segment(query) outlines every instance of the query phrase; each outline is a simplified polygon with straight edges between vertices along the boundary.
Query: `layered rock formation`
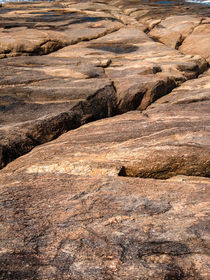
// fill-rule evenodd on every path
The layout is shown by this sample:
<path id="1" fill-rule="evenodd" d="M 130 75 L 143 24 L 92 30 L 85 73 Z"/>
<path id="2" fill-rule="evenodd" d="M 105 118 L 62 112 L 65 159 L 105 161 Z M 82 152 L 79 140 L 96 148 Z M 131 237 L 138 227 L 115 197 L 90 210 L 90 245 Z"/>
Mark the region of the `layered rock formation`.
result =
<path id="1" fill-rule="evenodd" d="M 174 16 L 168 21 L 166 11 L 161 11 L 157 15 L 157 6 L 144 6 L 130 3 L 126 4 L 116 2 L 96 3 L 89 1 L 85 3 L 75 3 L 70 2 L 9 4 L 2 6 L 1 11 L 0 54 L 2 58 L 0 67 L 3 74 L 0 81 L 1 116 L 0 141 L 0 168 L 4 167 L 8 162 L 29 151 L 35 146 L 48 141 L 71 129 L 75 128 L 89 121 L 113 115 L 137 108 L 143 110 L 155 100 L 171 91 L 175 87 L 188 79 L 194 78 L 207 69 L 208 48 L 207 55 L 199 56 L 183 55 L 179 51 L 172 49 L 170 44 L 160 39 L 165 45 L 154 41 L 150 38 L 157 28 L 157 22 L 166 22 L 163 33 L 170 29 L 174 41 L 173 45 L 177 45 L 177 37 L 189 34 L 195 26 L 199 25 L 204 29 L 208 30 L 208 19 L 206 10 L 199 10 L 198 16 L 194 15 L 178 16 L 179 20 Z M 178 22 L 178 31 L 174 32 L 170 26 Z M 40 56 L 50 52 L 50 56 Z M 149 37 L 145 34 L 150 28 Z"/>
<path id="2" fill-rule="evenodd" d="M 0 159 L 1 163 L 0 186 L 0 279 L 69 279 L 73 280 L 112 279 L 132 280 L 137 279 L 191 279 L 209 280 L 209 258 L 208 213 L 210 165 L 210 73 L 208 69 L 210 50 L 205 45 L 209 40 L 209 23 L 208 10 L 198 6 L 173 6 L 143 5 L 138 1 L 120 1 L 65 1 L 52 3 L 8 4 L 0 8 L 1 22 L 0 49 L 1 55 L 0 66 L 2 75 L 0 81 Z M 193 40 L 203 42 L 200 48 L 192 47 Z"/>

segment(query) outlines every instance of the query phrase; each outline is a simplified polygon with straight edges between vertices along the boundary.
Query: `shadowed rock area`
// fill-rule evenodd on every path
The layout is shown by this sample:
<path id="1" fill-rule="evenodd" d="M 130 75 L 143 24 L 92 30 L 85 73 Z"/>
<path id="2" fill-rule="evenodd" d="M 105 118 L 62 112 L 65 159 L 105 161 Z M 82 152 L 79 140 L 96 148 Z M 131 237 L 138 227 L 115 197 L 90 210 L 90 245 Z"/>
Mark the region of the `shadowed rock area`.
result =
<path id="1" fill-rule="evenodd" d="M 209 9 L 200 5 L 172 5 L 144 4 L 140 1 L 69 1 L 10 3 L 0 6 L 0 169 L 0 251 L 0 279 L 43 280 L 48 279 L 93 280 L 209 280 L 209 220 L 210 154 L 210 124 L 209 18 Z"/>

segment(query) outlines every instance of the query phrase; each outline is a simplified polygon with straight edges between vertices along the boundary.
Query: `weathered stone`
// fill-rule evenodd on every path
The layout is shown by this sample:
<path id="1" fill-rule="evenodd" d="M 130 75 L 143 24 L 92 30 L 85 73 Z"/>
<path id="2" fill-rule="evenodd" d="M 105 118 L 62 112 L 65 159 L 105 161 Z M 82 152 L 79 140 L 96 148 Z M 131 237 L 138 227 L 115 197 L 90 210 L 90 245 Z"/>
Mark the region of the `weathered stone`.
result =
<path id="1" fill-rule="evenodd" d="M 126 1 L 122 0 L 118 1 L 113 1 L 112 5 L 119 6 L 122 11 L 145 27 L 141 29 L 148 33 L 153 38 L 173 48 L 180 48 L 180 51 L 184 53 L 193 55 L 198 54 L 205 58 L 209 61 L 210 52 L 208 47 L 210 38 L 209 31 L 209 24 L 210 10 L 203 5 L 158 5 L 152 4 L 142 5 L 141 1 Z"/>
<path id="2" fill-rule="evenodd" d="M 106 177 L 102 178 L 62 175 L 54 173 L 50 174 L 46 173 L 41 175 L 19 175 L 15 177 L 1 175 L 1 231 L 1 253 L 0 257 L 1 267 L 0 274 L 2 279 L 73 279 L 137 279 L 178 279 L 208 279 L 209 271 L 208 265 L 209 259 L 207 245 L 209 241 L 207 217 L 208 213 L 207 200 L 209 189 L 209 179 L 178 177 L 166 181 L 147 179 L 121 178 Z"/>
<path id="3" fill-rule="evenodd" d="M 28 156 L 21 158 L 8 166 L 8 170 L 15 174 L 15 172 L 38 173 L 66 173 L 75 175 L 84 174 L 89 176 L 96 175 L 116 175 L 136 177 L 168 178 L 177 175 L 183 175 L 210 176 L 210 166 L 209 135 L 208 127 L 209 119 L 209 101 L 186 104 L 161 105 L 156 108 L 147 110 L 142 114 L 138 111 L 130 113 L 111 119 L 88 125 L 67 134 L 65 134 L 55 141 L 33 150 Z"/>
<path id="4" fill-rule="evenodd" d="M 186 16 L 173 16 L 169 17 L 164 20 L 160 21 L 160 23 L 156 24 L 149 34 L 149 36 L 150 36 L 159 41 L 170 47 L 178 49 L 178 48 L 182 43 L 187 36 L 191 33 L 196 26 L 200 24 L 201 20 L 201 19 L 197 17 L 188 16 L 184 15 Z"/>
<path id="5" fill-rule="evenodd" d="M 98 58 L 109 60 L 111 64 L 104 70 L 108 76 L 114 83 L 117 93 L 119 112 L 125 112 L 129 109 L 136 109 L 137 107 L 144 109 L 155 100 L 171 91 L 175 87 L 187 79 L 194 78 L 206 68 L 206 61 L 198 57 L 183 56 L 179 52 L 169 48 L 150 39 L 147 35 L 137 28 L 130 28 L 122 28 L 118 31 L 96 40 L 86 43 L 83 42 L 74 46 L 70 46 L 62 49 L 52 54 L 50 56 L 79 58 L 81 54 L 89 59 L 94 60 Z M 126 75 L 127 79 L 124 78 Z"/>
<path id="6" fill-rule="evenodd" d="M 58 8 L 53 3 L 50 7 L 42 9 L 34 7 L 35 9 L 31 8 L 27 10 L 22 11 L 21 7 L 17 6 L 16 12 L 11 12 L 5 13 L 3 9 L 2 17 L 4 21 L 0 26 L 4 27 L 0 29 L 0 58 L 5 57 L 21 55 L 40 55 L 49 53 L 57 50 L 67 45 L 71 45 L 83 40 L 88 40 L 96 38 L 119 29 L 123 25 L 116 19 L 108 14 L 94 13 L 86 12 L 82 10 L 78 11 L 67 9 L 60 4 Z"/>
<path id="7" fill-rule="evenodd" d="M 206 24 L 203 24 L 195 28 L 192 33 L 188 36 L 186 38 L 183 43 L 179 49 L 182 52 L 188 54 L 196 55 L 197 54 L 201 55 L 203 57 L 210 63 L 210 52 L 209 48 L 210 42 L 210 23 Z"/>
<path id="8" fill-rule="evenodd" d="M 0 83 L 0 94 L 1 108 L 0 115 L 1 122 L 0 131 L 0 138 L 1 150 L 0 157 L 1 167 L 3 167 L 10 161 L 28 151 L 35 146 L 50 140 L 71 129 L 75 128 L 88 121 L 113 115 L 116 108 L 116 100 L 115 91 L 111 82 L 105 77 L 103 68 L 96 65 L 100 64 L 100 60 L 96 61 L 95 65 L 77 59 L 62 59 L 46 57 L 20 57 L 13 59 L 3 59 L 1 67 L 5 74 Z"/>
<path id="9" fill-rule="evenodd" d="M 125 27 L 117 31 L 90 42 L 82 42 L 62 49 L 48 56 L 18 57 L 2 59 L 0 69 L 3 74 L 0 81 L 1 118 L 0 137 L 1 152 L 0 161 L 0 167 L 4 167 L 9 162 L 15 158 L 29 151 L 35 146 L 51 140 L 65 132 L 87 122 L 138 108 L 142 110 L 159 98 L 168 93 L 175 87 L 188 79 L 194 78 L 205 70 L 207 66 L 205 59 L 198 57 L 185 56 L 174 50 L 152 40 L 144 33 L 136 27 Z"/>
<path id="10" fill-rule="evenodd" d="M 200 75 L 198 79 L 191 80 L 186 82 L 176 89 L 175 89 L 169 94 L 159 99 L 153 104 L 149 107 L 152 108 L 157 107 L 161 104 L 187 104 L 193 102 L 198 102 L 203 101 L 210 100 L 210 72 L 209 70 L 202 75 Z"/>
<path id="11" fill-rule="evenodd" d="M 0 279 L 105 280 L 154 280 L 209 280 L 209 244 L 208 209 L 210 178 L 210 110 L 209 71 L 204 72 L 207 68 L 208 53 L 203 46 L 193 52 L 189 49 L 191 35 L 200 27 L 202 37 L 209 23 L 208 9 L 197 6 L 174 5 L 164 6 L 154 4 L 142 5 L 140 0 L 86 1 L 69 0 L 52 2 L 11 3 L 0 6 L 0 24 L 3 49 L 0 62 L 0 167 L 4 167 L 0 172 Z M 157 31 L 162 23 L 164 27 L 157 39 L 165 43 L 155 42 L 147 35 Z M 179 40 L 179 32 L 185 41 Z M 170 28 L 171 38 L 167 35 Z M 38 145 L 29 153 L 20 157 Z M 111 116 L 126 112 L 118 116 Z"/>

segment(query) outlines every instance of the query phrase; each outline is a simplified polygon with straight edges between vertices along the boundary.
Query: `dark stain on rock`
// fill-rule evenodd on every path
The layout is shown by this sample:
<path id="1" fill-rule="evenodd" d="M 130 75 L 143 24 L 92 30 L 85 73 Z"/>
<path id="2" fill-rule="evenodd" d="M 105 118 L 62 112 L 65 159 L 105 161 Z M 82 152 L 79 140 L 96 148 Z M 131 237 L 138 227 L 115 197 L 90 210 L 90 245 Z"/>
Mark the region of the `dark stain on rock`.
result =
<path id="1" fill-rule="evenodd" d="M 138 257 L 141 259 L 143 256 L 156 255 L 166 254 L 172 256 L 181 256 L 189 254 L 191 254 L 191 252 L 188 247 L 184 244 L 178 242 L 172 241 L 153 241 L 155 242 L 151 242 L 143 243 L 143 244 L 139 246 Z"/>
<path id="2" fill-rule="evenodd" d="M 159 241 L 143 242 L 143 243 L 138 240 L 134 240 L 130 239 L 128 240 L 122 240 L 118 243 L 121 249 L 121 255 L 120 260 L 124 263 L 130 261 L 135 261 L 138 259 L 143 261 L 144 256 L 145 257 L 154 256 L 167 255 L 173 257 L 183 257 L 192 253 L 188 247 L 188 246 L 182 243 L 174 241 Z"/>
<path id="3" fill-rule="evenodd" d="M 1 255 L 0 258 L 0 279 L 5 280 L 21 280 L 25 279 L 29 280 L 34 279 L 38 279 L 37 269 L 39 268 L 41 264 L 40 261 L 37 256 L 29 252 L 23 251 L 16 253 L 15 252 L 10 254 L 9 253 Z"/>
<path id="4" fill-rule="evenodd" d="M 88 22 L 99 22 L 104 20 L 108 20 L 114 22 L 116 21 L 121 22 L 117 19 L 112 17 L 80 17 L 82 18 L 78 18 L 72 21 L 71 24 L 83 23 Z"/>
<path id="5" fill-rule="evenodd" d="M 165 276 L 164 279 L 165 280 L 181 280 L 185 278 L 185 275 L 183 269 L 178 266 L 174 264 L 169 264 L 167 267 L 167 271 Z"/>
<path id="6" fill-rule="evenodd" d="M 53 265 L 57 267 L 57 269 L 63 272 L 65 271 L 66 272 L 70 270 L 70 267 L 74 261 L 74 259 L 71 254 L 67 253 L 63 251 L 59 251 L 56 255 L 53 261 Z"/>
<path id="7" fill-rule="evenodd" d="M 88 47 L 93 49 L 105 51 L 114 53 L 119 54 L 130 53 L 134 52 L 138 50 L 138 47 L 132 44 L 128 44 L 114 43 L 99 43 L 95 44 L 90 44 Z"/>
<path id="8" fill-rule="evenodd" d="M 145 200 L 145 201 L 142 206 L 142 210 L 145 214 L 154 215 L 161 214 L 166 212 L 170 210 L 172 207 L 170 203 L 171 202 L 161 201 L 149 200 Z"/>

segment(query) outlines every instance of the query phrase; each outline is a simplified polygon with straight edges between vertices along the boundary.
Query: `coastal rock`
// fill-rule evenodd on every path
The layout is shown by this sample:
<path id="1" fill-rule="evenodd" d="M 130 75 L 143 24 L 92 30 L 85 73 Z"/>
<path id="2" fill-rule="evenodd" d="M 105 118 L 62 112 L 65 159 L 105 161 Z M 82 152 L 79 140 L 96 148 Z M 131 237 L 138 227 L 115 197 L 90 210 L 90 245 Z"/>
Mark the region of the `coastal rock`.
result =
<path id="1" fill-rule="evenodd" d="M 198 79 L 187 81 L 179 87 L 175 89 L 169 94 L 159 99 L 153 104 L 149 107 L 152 108 L 157 108 L 161 104 L 188 104 L 194 102 L 205 101 L 210 100 L 210 70 L 208 70 L 202 75 L 200 75 Z"/>
<path id="2" fill-rule="evenodd" d="M 195 55 L 198 54 L 205 58 L 209 63 L 210 59 L 210 53 L 209 49 L 210 39 L 210 25 L 208 21 L 207 23 L 201 18 L 189 16 L 173 16 L 161 21 L 148 33 L 152 38 L 161 42 L 170 47 L 177 49 L 182 53 Z"/>
<path id="3" fill-rule="evenodd" d="M 1 106 L 0 117 L 1 121 L 0 132 L 0 137 L 1 151 L 0 156 L 1 168 L 10 161 L 28 151 L 36 145 L 49 141 L 63 133 L 71 129 L 75 128 L 88 121 L 113 115 L 116 105 L 116 100 L 115 91 L 111 82 L 105 77 L 103 67 L 100 67 L 100 60 L 90 63 L 86 60 L 70 59 L 62 59 L 46 57 L 18 57 L 20 58 L 3 59 L 0 67 L 5 74 L 2 78 L 0 84 L 0 88 L 1 92 L 0 96 Z"/>
<path id="4" fill-rule="evenodd" d="M 170 98 L 168 103 L 158 104 L 158 106 L 153 105 L 142 113 L 138 111 L 131 112 L 115 117 L 89 124 L 71 132 L 64 134 L 56 140 L 45 145 L 35 148 L 32 152 L 10 164 L 4 170 L 11 172 L 15 176 L 16 173 L 32 173 L 41 174 L 46 172 L 51 173 L 67 173 L 73 175 L 80 175 L 93 176 L 97 175 L 122 176 L 150 178 L 165 179 L 176 175 L 201 176 L 210 177 L 210 165 L 209 134 L 208 125 L 210 118 L 209 112 L 210 100 L 203 101 L 203 97 L 198 95 L 196 102 L 192 101 L 184 104 L 178 102 L 170 104 Z M 196 97 L 197 92 L 195 89 L 194 93 Z M 173 90 L 171 94 L 173 97 Z"/>
<path id="5" fill-rule="evenodd" d="M 154 4 L 149 4 L 149 3 L 142 5 L 142 1 L 130 1 L 120 0 L 118 1 L 112 1 L 112 4 L 119 7 L 126 14 L 131 18 L 135 19 L 139 23 L 144 26 L 143 30 L 154 39 L 165 44 L 170 47 L 178 49 L 183 53 L 195 55 L 198 54 L 205 58 L 209 61 L 210 52 L 209 47 L 210 34 L 209 33 L 210 28 L 209 23 L 210 14 L 208 6 L 202 5 L 166 5 Z"/>
<path id="6" fill-rule="evenodd" d="M 142 113 L 135 111 L 111 118 L 91 123 L 64 134 L 56 140 L 36 148 L 26 155 L 10 163 L 0 172 L 1 180 L 0 186 L 1 198 L 1 244 L 2 252 L 0 256 L 1 267 L 0 274 L 3 279 L 19 278 L 24 279 L 120 279 L 156 279 L 198 279 L 207 280 L 209 275 L 208 236 L 208 202 L 210 179 L 199 176 L 210 176 L 209 146 L 209 100 L 200 99 L 196 86 L 192 84 L 197 101 L 183 104 L 161 104 L 156 108 L 155 103 Z M 202 76 L 197 81 L 197 85 L 208 85 Z M 166 180 L 152 179 L 170 178 Z M 189 175 L 198 177 L 183 176 Z"/>
<path id="7" fill-rule="evenodd" d="M 187 36 L 193 31 L 195 27 L 199 25 L 201 21 L 201 18 L 191 16 L 181 15 L 179 16 L 173 16 L 169 17 L 164 20 L 160 21 L 149 33 L 149 36 L 161 42 L 170 47 L 178 49 L 178 48 L 182 43 Z"/>
<path id="8" fill-rule="evenodd" d="M 113 81 L 117 93 L 118 105 L 120 112 L 125 112 L 129 109 L 136 109 L 139 105 L 139 108 L 144 109 L 155 100 L 171 91 L 175 87 L 184 81 L 195 77 L 206 69 L 206 61 L 200 57 L 184 56 L 177 51 L 167 47 L 150 39 L 146 34 L 137 28 L 131 27 L 122 28 L 118 31 L 98 39 L 87 43 L 83 42 L 73 46 L 66 47 L 50 55 L 54 57 L 60 57 L 73 58 L 82 56 L 94 60 L 98 58 L 109 60 L 110 64 L 105 68 L 105 72 L 109 78 Z M 126 75 L 127 79 L 123 79 Z"/>
<path id="9" fill-rule="evenodd" d="M 66 9 L 60 3 L 57 8 L 57 5 L 52 4 L 44 8 L 35 6 L 23 10 L 21 6 L 15 5 L 15 12 L 10 11 L 8 12 L 3 10 L 1 15 L 3 22 L 0 29 L 0 57 L 8 57 L 22 55 L 43 55 L 57 50 L 65 46 L 77 43 L 83 40 L 90 40 L 104 35 L 118 29 L 123 25 L 116 18 L 112 17 L 108 14 L 94 13 L 94 15 L 89 12 Z"/>
<path id="10" fill-rule="evenodd" d="M 201 26 L 196 27 L 190 35 L 186 37 L 186 38 L 183 43 L 179 49 L 182 52 L 186 54 L 190 54 L 194 55 L 198 54 L 205 58 L 210 64 L 210 52 L 209 48 L 210 42 L 210 22 L 208 22 L 208 23 L 200 25 Z"/>
<path id="11" fill-rule="evenodd" d="M 25 56 L 24 50 L 21 57 L 2 58 L 0 68 L 2 75 L 0 81 L 0 95 L 1 105 L 0 118 L 1 122 L 0 131 L 0 168 L 4 167 L 7 163 L 31 150 L 33 147 L 51 140 L 68 130 L 73 129 L 87 122 L 136 109 L 143 110 L 154 101 L 170 92 L 174 88 L 189 79 L 195 78 L 208 68 L 206 60 L 199 56 L 182 55 L 176 50 L 170 48 L 149 38 L 140 28 L 131 26 L 124 26 L 118 30 L 100 38 L 68 46 L 46 56 Z M 79 17 L 81 13 L 92 15 L 91 6 L 84 12 L 85 6 L 81 5 L 80 13 L 78 10 L 80 5 L 70 7 L 74 12 L 74 19 L 79 18 L 78 21 L 87 28 L 92 30 L 92 28 L 83 17 Z M 78 23 L 73 24 L 72 32 L 76 32 Z M 32 8 L 33 16 L 38 12 Z M 96 23 L 103 23 L 104 17 Z M 15 28 L 5 29 L 9 32 Z M 71 13 L 67 9 L 66 14 Z M 111 22 L 118 23 L 112 19 Z"/>
<path id="12" fill-rule="evenodd" d="M 209 264 L 209 222 L 210 150 L 210 79 L 208 50 L 204 46 L 209 36 L 206 28 L 209 24 L 208 9 L 199 5 L 170 5 L 144 4 L 138 0 L 68 1 L 11 3 L 0 6 L 0 72 L 0 186 L 0 280 L 47 280 L 137 280 L 208 280 L 210 275 Z M 189 49 L 196 35 L 203 42 L 201 48 Z"/>
<path id="13" fill-rule="evenodd" d="M 70 279 L 74 280 L 95 279 L 133 280 L 137 278 L 142 279 L 198 279 L 207 280 L 209 275 L 208 238 L 208 224 L 207 220 L 208 212 L 208 203 L 209 179 L 190 177 L 177 177 L 166 181 L 152 179 L 101 177 L 71 176 L 67 174 L 45 173 L 38 176 L 34 174 L 18 174 L 14 177 L 4 175 L 1 170 L 0 192 L 1 202 L 1 246 L 0 261 L 1 265 L 0 274 L 0 279 Z"/>

